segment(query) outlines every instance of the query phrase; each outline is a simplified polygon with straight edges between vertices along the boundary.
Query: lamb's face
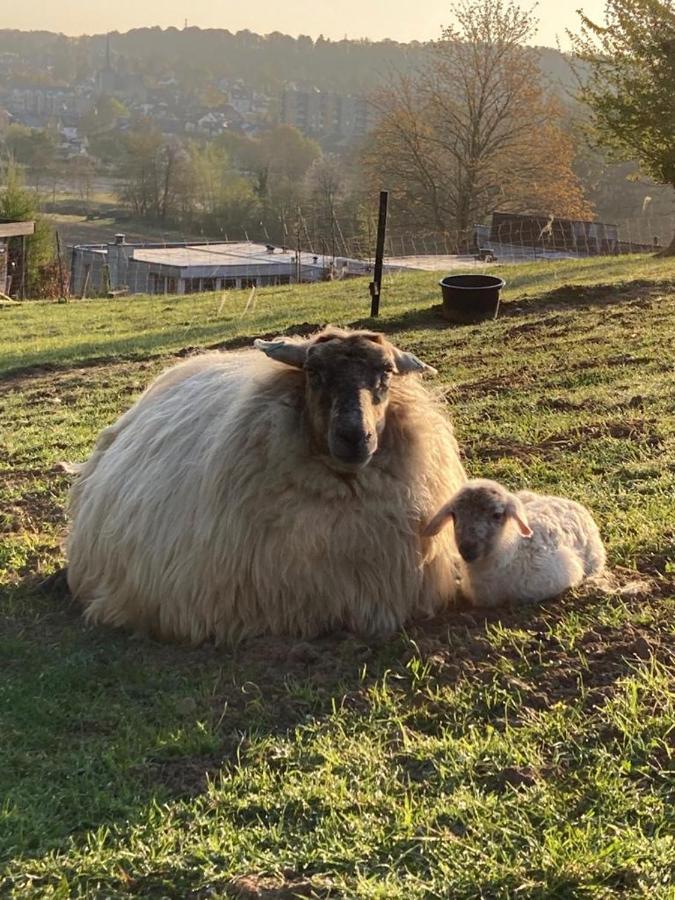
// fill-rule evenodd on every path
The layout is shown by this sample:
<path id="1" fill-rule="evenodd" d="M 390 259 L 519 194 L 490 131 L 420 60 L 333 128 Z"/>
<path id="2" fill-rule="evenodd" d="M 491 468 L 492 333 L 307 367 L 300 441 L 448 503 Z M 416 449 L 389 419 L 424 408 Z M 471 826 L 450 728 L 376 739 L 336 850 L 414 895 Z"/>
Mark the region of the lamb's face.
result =
<path id="1" fill-rule="evenodd" d="M 527 522 L 526 513 L 520 500 L 496 482 L 484 478 L 467 482 L 457 493 L 432 519 L 423 530 L 423 536 L 429 537 L 438 533 L 452 520 L 454 524 L 455 541 L 461 556 L 468 564 L 488 559 L 497 551 L 509 522 L 514 523 L 522 537 L 531 537 L 532 533 Z"/>
<path id="2" fill-rule="evenodd" d="M 385 429 L 390 385 L 394 377 L 414 372 L 435 371 L 411 354 L 400 351 L 384 339 L 382 335 L 366 331 L 344 331 L 332 328 L 307 341 L 280 339 L 271 342 L 256 340 L 255 346 L 275 360 L 304 370 L 307 418 L 313 440 L 320 452 L 329 456 L 340 469 L 357 470 L 368 464 L 378 449 L 380 438 Z"/>
<path id="3" fill-rule="evenodd" d="M 453 501 L 452 517 L 454 521 L 455 539 L 460 554 L 465 561 L 469 563 L 488 558 L 498 545 L 509 514 L 509 495 L 499 486 L 483 485 L 478 487 L 467 486 L 460 491 Z"/>

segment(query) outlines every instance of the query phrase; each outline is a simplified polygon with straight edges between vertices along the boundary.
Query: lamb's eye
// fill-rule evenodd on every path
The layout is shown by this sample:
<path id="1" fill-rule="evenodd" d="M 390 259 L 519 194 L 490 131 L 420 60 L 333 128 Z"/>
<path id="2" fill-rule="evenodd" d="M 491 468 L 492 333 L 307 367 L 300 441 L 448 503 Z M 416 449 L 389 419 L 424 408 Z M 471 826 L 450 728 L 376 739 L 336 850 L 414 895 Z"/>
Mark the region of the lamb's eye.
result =
<path id="1" fill-rule="evenodd" d="M 498 522 L 504 521 L 503 520 L 505 515 L 503 511 L 498 511 L 493 513 L 493 519 Z"/>

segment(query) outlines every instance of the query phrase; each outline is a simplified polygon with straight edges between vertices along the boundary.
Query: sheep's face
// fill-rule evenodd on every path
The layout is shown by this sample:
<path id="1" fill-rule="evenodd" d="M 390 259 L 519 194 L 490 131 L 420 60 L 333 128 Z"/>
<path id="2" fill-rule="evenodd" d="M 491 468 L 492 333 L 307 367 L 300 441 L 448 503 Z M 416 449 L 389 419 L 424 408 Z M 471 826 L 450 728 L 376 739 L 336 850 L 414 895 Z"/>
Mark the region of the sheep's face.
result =
<path id="1" fill-rule="evenodd" d="M 520 500 L 497 483 L 486 479 L 479 479 L 467 483 L 433 518 L 425 528 L 423 534 L 429 536 L 436 534 L 452 520 L 454 524 L 455 541 L 461 557 L 467 564 L 489 559 L 498 548 L 503 538 L 504 531 L 512 521 L 523 537 L 531 537 L 532 533 L 527 523 L 526 513 Z"/>
<path id="2" fill-rule="evenodd" d="M 353 339 L 318 341 L 308 349 L 306 364 L 306 403 L 314 437 L 322 450 L 327 450 L 332 459 L 345 466 L 358 468 L 367 464 L 377 450 L 379 439 L 384 429 L 391 381 L 396 371 L 393 356 L 385 344 L 356 335 Z"/>
<path id="3" fill-rule="evenodd" d="M 300 343 L 295 341 L 256 342 L 256 346 L 275 359 L 304 369 L 306 380 L 306 408 L 312 437 L 319 450 L 327 455 L 342 469 L 357 470 L 368 464 L 376 452 L 385 427 L 390 385 L 394 377 L 411 372 L 420 372 L 431 369 L 412 355 L 399 351 L 378 334 L 367 332 L 350 332 L 330 329 L 308 341 Z"/>

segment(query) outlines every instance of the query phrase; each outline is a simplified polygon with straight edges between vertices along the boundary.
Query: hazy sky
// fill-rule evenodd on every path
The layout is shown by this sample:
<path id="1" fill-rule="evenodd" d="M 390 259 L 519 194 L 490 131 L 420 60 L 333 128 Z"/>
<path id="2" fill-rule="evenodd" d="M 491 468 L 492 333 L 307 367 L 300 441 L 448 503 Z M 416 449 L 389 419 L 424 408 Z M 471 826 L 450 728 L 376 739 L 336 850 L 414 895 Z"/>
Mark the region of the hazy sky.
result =
<path id="1" fill-rule="evenodd" d="M 68 34 L 99 33 L 109 30 L 125 31 L 134 27 L 154 25 L 182 27 L 186 19 L 192 26 L 225 28 L 234 31 L 247 28 L 258 33 L 277 31 L 294 35 L 301 33 L 316 37 L 321 33 L 333 39 L 367 37 L 375 39 L 387 37 L 401 41 L 424 40 L 438 36 L 441 26 L 449 22 L 449 0 L 330 0 L 251 0 L 247 3 L 230 0 L 69 0 L 1 0 L 0 27 L 60 31 Z M 578 19 L 574 10 L 580 7 L 593 18 L 600 19 L 605 5 L 604 0 L 540 0 L 538 7 L 540 26 L 537 43 L 554 47 L 558 36 L 562 45 L 566 46 L 565 27 L 575 28 Z"/>

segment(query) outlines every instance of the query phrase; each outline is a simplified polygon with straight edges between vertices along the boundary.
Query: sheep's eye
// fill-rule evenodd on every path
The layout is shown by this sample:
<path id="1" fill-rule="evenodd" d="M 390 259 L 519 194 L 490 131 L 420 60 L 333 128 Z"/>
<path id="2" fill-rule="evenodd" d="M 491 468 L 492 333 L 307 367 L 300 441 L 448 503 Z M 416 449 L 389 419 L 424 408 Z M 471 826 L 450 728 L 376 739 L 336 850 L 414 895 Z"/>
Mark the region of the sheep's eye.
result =
<path id="1" fill-rule="evenodd" d="M 498 511 L 500 512 L 494 512 L 493 515 L 493 519 L 498 522 L 504 521 L 503 520 L 506 514 L 502 511 Z"/>
<path id="2" fill-rule="evenodd" d="M 390 374 L 388 372 L 384 372 L 375 386 L 372 392 L 373 396 L 373 402 L 377 404 L 381 403 L 388 391 L 390 386 L 391 378 Z"/>

